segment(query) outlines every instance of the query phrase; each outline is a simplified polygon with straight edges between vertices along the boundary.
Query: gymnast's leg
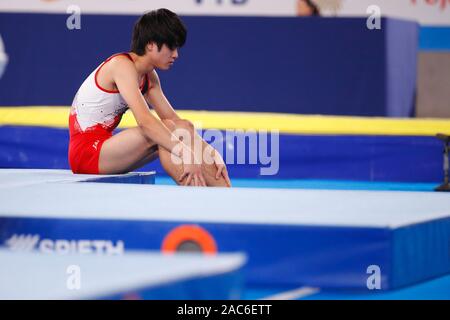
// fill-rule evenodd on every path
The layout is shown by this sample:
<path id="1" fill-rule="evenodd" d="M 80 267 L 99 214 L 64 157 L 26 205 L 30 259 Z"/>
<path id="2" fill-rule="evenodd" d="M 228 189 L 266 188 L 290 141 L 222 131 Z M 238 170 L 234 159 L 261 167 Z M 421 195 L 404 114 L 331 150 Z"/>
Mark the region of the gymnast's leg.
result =
<path id="1" fill-rule="evenodd" d="M 197 133 L 192 123 L 186 120 L 180 120 L 162 120 L 165 125 L 181 139 L 184 139 L 183 134 L 179 135 L 179 132 L 189 134 L 191 147 L 196 152 L 194 149 L 194 143 L 197 142 L 201 148 L 202 155 L 207 153 L 208 147 L 213 150 Z M 216 165 L 210 161 L 207 162 L 202 159 L 202 172 L 206 182 L 207 186 L 232 187 L 222 175 L 217 179 L 216 177 L 217 169 Z M 161 163 L 166 172 L 177 182 L 177 177 L 181 176 L 183 169 L 181 165 L 175 164 L 172 160 L 172 155 L 166 150 L 159 146 L 159 155 Z M 228 177 L 228 173 L 226 172 L 226 168 L 224 168 L 226 176 Z M 183 184 L 184 180 L 180 183 Z"/>

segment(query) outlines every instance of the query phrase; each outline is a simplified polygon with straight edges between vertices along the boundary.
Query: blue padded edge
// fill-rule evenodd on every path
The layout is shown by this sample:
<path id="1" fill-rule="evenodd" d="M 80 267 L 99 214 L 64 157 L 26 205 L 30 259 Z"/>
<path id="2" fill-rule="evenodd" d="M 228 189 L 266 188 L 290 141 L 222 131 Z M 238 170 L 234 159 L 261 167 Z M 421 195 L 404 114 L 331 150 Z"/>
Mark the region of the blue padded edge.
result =
<path id="1" fill-rule="evenodd" d="M 155 184 L 155 177 L 157 173 L 153 172 L 143 173 L 132 173 L 126 174 L 122 176 L 114 176 L 108 177 L 103 175 L 98 178 L 94 178 L 88 179 L 81 181 L 77 182 L 84 182 L 105 183 L 109 183 L 132 184 Z"/>
<path id="2" fill-rule="evenodd" d="M 230 178 L 304 179 L 316 179 L 397 182 L 429 182 L 438 183 L 443 180 L 442 143 L 434 137 L 424 136 L 361 136 L 339 135 L 296 135 L 280 134 L 279 172 L 273 176 L 260 176 L 261 167 L 267 167 L 260 164 L 248 164 L 244 165 L 232 164 L 228 165 Z M 68 129 L 61 129 L 42 127 L 0 126 L 0 168 L 69 169 L 67 157 L 68 143 Z M 165 173 L 158 159 L 138 170 L 140 171 L 155 171 L 159 173 Z M 212 143 L 214 147 L 227 146 L 227 141 L 223 140 Z M 248 161 L 248 143 L 246 143 L 246 156 Z M 229 153 L 236 159 L 235 151 Z"/>
<path id="3" fill-rule="evenodd" d="M 395 288 L 430 279 L 439 276 L 450 273 L 450 217 L 435 220 L 403 227 L 393 230 L 392 237 L 393 246 L 392 251 L 393 268 L 390 286 Z"/>
<path id="4" fill-rule="evenodd" d="M 326 288 L 366 288 L 368 274 L 366 273 L 368 265 L 377 265 L 382 269 L 381 280 L 382 289 L 393 289 L 427 280 L 450 272 L 450 217 L 394 229 L 380 228 L 303 226 L 203 223 L 199 224 L 211 233 L 217 243 L 220 252 L 245 252 L 249 259 L 245 269 L 247 284 L 268 285 L 305 285 Z M 124 241 L 126 250 L 159 250 L 165 236 L 174 228 L 184 222 L 148 221 L 134 221 L 34 218 L 15 218 L 1 217 L 0 222 L 0 245 L 5 246 L 7 240 L 14 234 L 33 235 L 38 234 L 41 238 L 74 240 L 91 239 L 109 240 L 113 242 Z"/>
<path id="5" fill-rule="evenodd" d="M 244 252 L 248 257 L 248 262 L 244 268 L 246 284 L 275 285 L 304 285 L 335 288 L 366 288 L 367 280 L 367 267 L 374 264 L 379 265 L 382 270 L 390 270 L 391 254 L 390 230 L 382 228 L 361 228 L 309 226 L 202 223 L 198 224 L 208 231 L 216 241 L 219 252 Z M 160 250 L 165 235 L 184 222 L 80 219 L 20 218 L 1 217 L 0 222 L 0 245 L 6 246 L 6 241 L 14 235 L 39 235 L 40 239 L 95 240 L 123 241 L 125 250 Z M 383 288 L 388 288 L 389 274 L 383 272 L 381 281 Z"/>

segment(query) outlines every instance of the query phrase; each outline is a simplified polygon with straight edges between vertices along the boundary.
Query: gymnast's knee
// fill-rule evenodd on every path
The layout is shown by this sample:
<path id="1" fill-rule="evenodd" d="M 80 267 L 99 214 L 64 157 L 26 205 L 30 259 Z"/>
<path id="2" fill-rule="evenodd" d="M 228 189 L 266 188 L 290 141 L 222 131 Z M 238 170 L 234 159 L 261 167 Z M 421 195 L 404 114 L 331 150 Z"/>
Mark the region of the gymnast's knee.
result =
<path id="1" fill-rule="evenodd" d="M 177 119 L 172 121 L 174 122 L 174 123 L 177 128 L 180 128 L 185 129 L 191 132 L 192 132 L 196 129 L 195 128 L 191 121 L 184 119 Z"/>
<path id="2" fill-rule="evenodd" d="M 171 131 L 175 130 L 176 128 L 174 121 L 170 119 L 163 119 L 161 120 L 166 127 Z"/>
<path id="3" fill-rule="evenodd" d="M 168 120 L 163 120 L 163 122 L 180 140 L 185 141 L 193 141 L 195 132 L 195 128 L 194 126 L 190 121 L 182 119 L 169 119 L 171 120 L 166 119 Z"/>

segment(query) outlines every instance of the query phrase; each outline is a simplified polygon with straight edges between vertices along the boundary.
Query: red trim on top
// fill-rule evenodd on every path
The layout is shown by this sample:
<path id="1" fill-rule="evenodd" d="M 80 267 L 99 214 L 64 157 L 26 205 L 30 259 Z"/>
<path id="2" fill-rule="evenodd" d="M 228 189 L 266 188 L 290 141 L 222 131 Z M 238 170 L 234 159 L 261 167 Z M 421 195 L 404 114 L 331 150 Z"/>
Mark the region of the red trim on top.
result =
<path id="1" fill-rule="evenodd" d="M 117 56 L 124 55 L 128 57 L 131 61 L 133 61 L 131 57 L 128 53 L 117 53 L 119 54 L 115 54 L 105 60 L 100 66 L 97 70 L 94 76 L 95 83 L 98 88 L 99 89 L 107 93 L 111 93 L 114 94 L 121 93 L 117 90 L 109 90 L 101 87 L 98 82 L 97 79 L 97 77 L 98 73 L 103 66 L 109 61 L 113 58 Z M 145 78 L 144 78 L 141 85 L 140 84 L 140 89 L 141 91 L 143 87 L 145 82 Z M 148 79 L 147 73 L 146 76 Z"/>

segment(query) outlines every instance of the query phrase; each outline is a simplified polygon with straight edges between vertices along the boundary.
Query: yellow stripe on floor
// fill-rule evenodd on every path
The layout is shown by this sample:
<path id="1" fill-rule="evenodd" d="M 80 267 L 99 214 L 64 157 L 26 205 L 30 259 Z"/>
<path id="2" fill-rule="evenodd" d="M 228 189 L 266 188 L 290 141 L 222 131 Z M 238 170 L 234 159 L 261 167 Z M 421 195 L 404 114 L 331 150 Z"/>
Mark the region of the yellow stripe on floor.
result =
<path id="1" fill-rule="evenodd" d="M 277 130 L 281 133 L 293 134 L 374 135 L 411 135 L 430 136 L 439 133 L 450 134 L 450 119 L 386 118 L 309 115 L 301 115 L 274 113 L 232 112 L 200 111 L 186 111 L 180 110 L 176 112 L 182 118 L 190 120 L 203 129 L 219 129 L 223 130 L 230 129 Z M 69 107 L 0 107 L 0 125 L 44 126 L 48 127 L 67 128 L 68 124 Z M 127 128 L 137 125 L 132 114 L 129 110 L 124 116 L 119 128 Z"/>

